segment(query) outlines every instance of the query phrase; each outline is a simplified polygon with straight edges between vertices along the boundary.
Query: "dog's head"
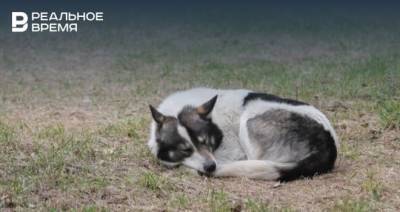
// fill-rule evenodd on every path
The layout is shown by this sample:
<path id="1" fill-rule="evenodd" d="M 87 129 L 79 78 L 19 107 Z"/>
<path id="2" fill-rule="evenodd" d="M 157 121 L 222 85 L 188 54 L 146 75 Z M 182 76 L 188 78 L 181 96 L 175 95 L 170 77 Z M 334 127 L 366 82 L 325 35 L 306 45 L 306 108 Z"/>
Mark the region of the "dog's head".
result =
<path id="1" fill-rule="evenodd" d="M 212 122 L 211 113 L 217 100 L 217 96 L 214 97 L 200 106 L 185 106 L 179 113 L 177 117 L 167 116 L 157 111 L 154 107 L 150 106 L 152 116 L 156 124 L 155 135 L 155 139 L 157 147 L 157 152 L 155 152 L 158 159 L 164 164 L 171 167 L 182 164 L 186 166 L 197 170 L 202 173 L 210 174 L 216 170 L 216 161 L 213 155 L 213 153 L 219 146 L 223 137 L 223 134 L 216 124 Z"/>

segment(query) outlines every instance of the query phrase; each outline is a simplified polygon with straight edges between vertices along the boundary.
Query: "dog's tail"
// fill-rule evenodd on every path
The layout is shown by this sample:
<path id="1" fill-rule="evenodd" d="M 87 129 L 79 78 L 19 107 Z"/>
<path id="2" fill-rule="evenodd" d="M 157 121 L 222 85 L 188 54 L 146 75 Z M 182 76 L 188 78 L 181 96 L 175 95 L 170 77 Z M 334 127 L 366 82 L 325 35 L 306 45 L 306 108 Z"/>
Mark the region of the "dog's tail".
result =
<path id="1" fill-rule="evenodd" d="M 331 147 L 330 151 L 324 152 L 321 151 L 310 154 L 309 156 L 297 162 L 296 165 L 291 168 L 287 169 L 280 169 L 280 176 L 277 180 L 284 181 L 291 181 L 297 179 L 301 177 L 312 177 L 316 175 L 325 173 L 329 172 L 334 168 L 337 155 L 337 151 L 335 147 Z"/>
<path id="2" fill-rule="evenodd" d="M 215 176 L 227 177 L 228 176 L 234 176 L 238 177 L 242 176 L 255 179 L 289 181 L 297 179 L 301 177 L 312 177 L 315 175 L 325 173 L 330 171 L 333 169 L 337 154 L 336 149 L 332 149 L 332 152 L 326 153 L 320 152 L 312 153 L 301 161 L 284 163 L 265 160 L 244 160 L 220 165 L 215 172 Z"/>
<path id="3" fill-rule="evenodd" d="M 293 169 L 296 165 L 296 163 L 282 163 L 264 160 L 241 160 L 243 161 L 238 161 L 226 164 L 223 164 L 218 167 L 215 173 L 215 176 L 220 177 L 231 177 L 229 176 L 238 177 L 246 177 L 254 179 L 271 180 L 279 180 L 282 176 L 281 174 L 282 170 L 288 170 Z"/>

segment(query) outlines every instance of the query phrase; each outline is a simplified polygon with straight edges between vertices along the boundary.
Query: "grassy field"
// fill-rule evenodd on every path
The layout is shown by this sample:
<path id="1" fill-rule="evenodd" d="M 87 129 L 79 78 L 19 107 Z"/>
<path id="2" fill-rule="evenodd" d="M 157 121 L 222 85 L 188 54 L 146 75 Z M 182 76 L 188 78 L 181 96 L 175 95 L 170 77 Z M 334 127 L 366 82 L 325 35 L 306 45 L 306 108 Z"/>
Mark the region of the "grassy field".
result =
<path id="1" fill-rule="evenodd" d="M 278 23 L 276 13 L 264 18 L 230 20 L 229 16 L 214 22 L 212 10 L 209 17 L 206 13 L 188 23 L 176 19 L 133 21 L 122 29 L 101 27 L 76 34 L 0 34 L 0 210 L 35 211 L 61 210 L 82 211 L 146 210 L 247 211 L 400 211 L 400 23 L 388 16 L 388 21 L 361 15 L 350 16 L 326 13 L 317 17 L 300 15 L 295 18 L 284 13 L 280 14 Z M 155 160 L 146 147 L 150 117 L 147 104 L 157 104 L 171 92 L 198 86 L 206 86 L 220 88 L 249 88 L 310 102 L 322 110 L 332 121 L 342 142 L 335 170 L 329 174 L 284 184 L 236 178 L 215 179 L 202 177 L 182 168 L 170 170 L 164 168 Z"/>

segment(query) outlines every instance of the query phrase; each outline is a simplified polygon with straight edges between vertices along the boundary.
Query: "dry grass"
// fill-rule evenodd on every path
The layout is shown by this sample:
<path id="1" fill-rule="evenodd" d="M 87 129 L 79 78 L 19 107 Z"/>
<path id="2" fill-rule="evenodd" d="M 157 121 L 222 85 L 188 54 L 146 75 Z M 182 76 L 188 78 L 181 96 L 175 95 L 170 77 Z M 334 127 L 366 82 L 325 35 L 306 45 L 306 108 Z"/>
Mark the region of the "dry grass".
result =
<path id="1" fill-rule="evenodd" d="M 110 210 L 189 210 L 228 211 L 233 210 L 262 211 L 318 211 L 322 210 L 343 211 L 400 211 L 400 160 L 399 119 L 398 90 L 400 59 L 397 27 L 375 29 L 374 25 L 358 26 L 364 33 L 351 28 L 342 29 L 334 28 L 327 33 L 319 23 L 310 26 L 267 29 L 273 26 L 272 21 L 265 30 L 255 31 L 233 27 L 225 31 L 212 28 L 201 28 L 201 24 L 189 26 L 179 24 L 144 28 L 119 33 L 111 31 L 102 36 L 94 32 L 82 33 L 73 38 L 55 35 L 12 38 L 4 35 L 2 39 L 7 41 L 0 49 L 0 208 L 32 211 L 53 209 L 87 211 Z M 236 178 L 217 179 L 200 177 L 183 168 L 168 170 L 160 166 L 145 147 L 150 119 L 147 108 L 148 103 L 157 104 L 170 92 L 195 86 L 210 86 L 224 88 L 246 88 L 278 94 L 311 102 L 324 111 L 333 122 L 342 143 L 336 169 L 330 174 L 284 184 Z"/>

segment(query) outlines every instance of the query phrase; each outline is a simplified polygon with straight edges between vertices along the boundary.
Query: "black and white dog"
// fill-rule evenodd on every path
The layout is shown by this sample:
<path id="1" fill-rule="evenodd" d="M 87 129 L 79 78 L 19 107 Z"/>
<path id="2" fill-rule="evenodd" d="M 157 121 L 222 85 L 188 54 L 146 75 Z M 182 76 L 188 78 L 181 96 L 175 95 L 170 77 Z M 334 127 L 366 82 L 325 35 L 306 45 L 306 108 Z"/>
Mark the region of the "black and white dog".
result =
<path id="1" fill-rule="evenodd" d="M 227 176 L 242 176 L 256 179 L 288 181 L 303 177 L 309 177 L 331 171 L 334 167 L 339 141 L 332 126 L 324 114 L 309 104 L 264 93 L 257 93 L 247 90 L 221 90 L 205 88 L 196 88 L 175 93 L 166 98 L 157 109 L 150 106 L 153 119 L 148 145 L 155 156 L 165 165 L 172 167 L 182 164 L 196 170 L 205 175 L 218 177 Z"/>

